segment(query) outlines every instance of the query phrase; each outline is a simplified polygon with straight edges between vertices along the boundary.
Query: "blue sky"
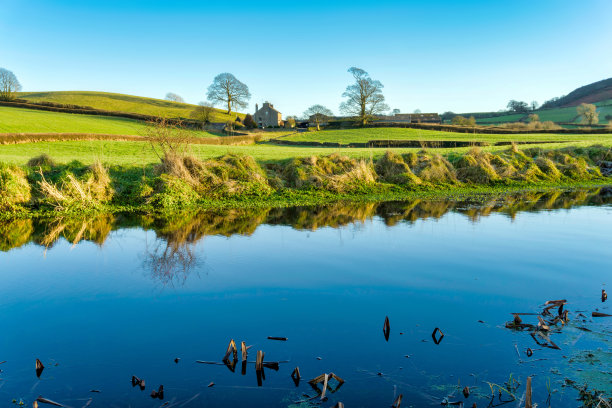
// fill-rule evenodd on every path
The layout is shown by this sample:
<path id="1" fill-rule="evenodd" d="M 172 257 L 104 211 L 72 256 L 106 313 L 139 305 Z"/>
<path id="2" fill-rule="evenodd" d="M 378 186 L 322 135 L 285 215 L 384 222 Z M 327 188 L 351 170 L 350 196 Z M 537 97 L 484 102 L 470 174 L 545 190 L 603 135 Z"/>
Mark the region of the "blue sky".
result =
<path id="1" fill-rule="evenodd" d="M 484 111 L 503 109 L 509 99 L 541 102 L 585 84 L 612 77 L 612 0 L 570 1 L 566 0 L 414 1 L 271 1 L 144 1 L 0 0 L 0 66 L 14 71 L 26 91 L 89 90 L 115 92 L 161 98 L 168 92 L 175 92 L 194 104 L 205 99 L 206 89 L 216 74 L 229 71 L 249 86 L 252 94 L 250 112 L 256 103 L 269 100 L 285 115 L 302 113 L 310 104 L 321 103 L 337 113 L 343 91 L 351 79 L 346 70 L 352 66 L 361 67 L 385 85 L 384 93 L 391 108 L 440 112 L 451 110 L 457 112 Z"/>

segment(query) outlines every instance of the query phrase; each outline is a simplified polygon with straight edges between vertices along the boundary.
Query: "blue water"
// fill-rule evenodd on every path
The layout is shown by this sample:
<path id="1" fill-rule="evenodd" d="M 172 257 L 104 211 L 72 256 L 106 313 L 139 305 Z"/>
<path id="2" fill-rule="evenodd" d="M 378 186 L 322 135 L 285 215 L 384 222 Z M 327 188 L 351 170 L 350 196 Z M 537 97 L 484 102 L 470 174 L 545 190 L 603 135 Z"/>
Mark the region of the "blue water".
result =
<path id="1" fill-rule="evenodd" d="M 527 375 L 534 378 L 534 401 L 544 407 L 550 382 L 552 407 L 578 407 L 576 388 L 564 385 L 566 378 L 611 392 L 612 385 L 610 340 L 612 336 L 611 318 L 590 318 L 592 310 L 612 314 L 608 302 L 601 302 L 601 292 L 612 280 L 612 210 L 609 195 L 595 191 L 566 195 L 540 195 L 482 203 L 427 202 L 361 205 L 191 214 L 168 220 L 118 216 L 95 220 L 52 220 L 4 224 L 4 251 L 0 253 L 0 362 L 0 406 L 10 406 L 13 399 L 31 405 L 38 395 L 72 407 L 89 407 L 311 406 L 321 401 L 307 380 L 332 371 L 346 381 L 321 404 L 327 408 L 340 401 L 348 407 L 390 406 L 397 394 L 403 394 L 402 406 L 439 406 L 444 398 L 487 407 L 491 392 L 486 382 L 502 384 L 512 375 L 522 384 L 514 392 L 520 400 Z M 546 300 L 566 298 L 572 322 L 551 337 L 562 350 L 538 347 L 527 332 L 514 332 L 503 327 L 513 312 L 537 312 Z M 230 339 L 252 345 L 245 375 L 239 360 L 234 372 L 222 365 L 197 364 L 196 360 L 221 362 Z M 265 379 L 259 387 L 254 362 L 257 349 L 265 352 L 265 361 L 281 361 L 279 370 L 264 369 Z M 152 399 L 149 393 L 163 383 L 165 400 Z M 387 342 L 381 330 L 386 315 L 391 321 L 391 334 Z M 297 388 L 289 375 L 298 365 L 303 379 Z M 430 336 L 436 326 L 446 335 L 438 346 Z M 132 374 L 146 380 L 145 391 L 131 385 Z M 34 371 L 36 357 L 46 366 L 39 379 Z M 23 231 L 24 239 L 9 241 L 9 231 Z M 594 352 L 594 361 L 576 362 L 586 352 Z M 473 387 L 467 400 L 460 391 L 465 386 Z M 268 336 L 288 337 L 287 342 L 268 340 Z M 524 355 L 527 347 L 534 349 L 534 357 Z M 589 327 L 593 332 L 578 331 L 577 326 Z M 587 318 L 577 318 L 580 309 Z"/>

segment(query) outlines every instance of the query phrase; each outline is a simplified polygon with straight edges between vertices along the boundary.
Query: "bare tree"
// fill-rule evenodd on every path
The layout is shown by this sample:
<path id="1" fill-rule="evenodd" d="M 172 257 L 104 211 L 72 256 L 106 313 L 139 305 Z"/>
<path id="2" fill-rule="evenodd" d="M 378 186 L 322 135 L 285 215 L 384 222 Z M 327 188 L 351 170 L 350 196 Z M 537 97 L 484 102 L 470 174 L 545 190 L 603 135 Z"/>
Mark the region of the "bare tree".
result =
<path id="1" fill-rule="evenodd" d="M 203 126 L 208 124 L 213 120 L 214 109 L 210 103 L 206 102 L 200 102 L 196 108 L 191 112 L 190 117 L 197 120 L 202 122 Z"/>
<path id="2" fill-rule="evenodd" d="M 213 82 L 208 88 L 207 99 L 214 105 L 218 103 L 221 103 L 227 106 L 227 113 L 230 114 L 232 109 L 237 107 L 246 108 L 248 105 L 248 101 L 251 97 L 248 86 L 238 80 L 235 76 L 230 73 L 221 73 L 214 78 Z"/>
<path id="3" fill-rule="evenodd" d="M 595 105 L 591 104 L 581 103 L 577 108 L 577 112 L 580 117 L 582 117 L 582 122 L 590 125 L 597 124 L 599 120 L 599 114 Z"/>
<path id="4" fill-rule="evenodd" d="M 0 100 L 9 101 L 16 99 L 16 92 L 19 92 L 21 89 L 21 85 L 17 79 L 13 72 L 3 68 L 0 68 Z"/>
<path id="5" fill-rule="evenodd" d="M 355 83 L 348 86 L 342 96 L 348 99 L 340 105 L 340 110 L 346 114 L 356 117 L 362 125 L 366 124 L 372 119 L 374 115 L 383 113 L 390 108 L 385 103 L 385 99 L 382 90 L 383 86 L 380 81 L 371 79 L 366 71 L 352 66 L 348 71 L 353 76 Z"/>
<path id="6" fill-rule="evenodd" d="M 181 103 L 185 103 L 184 99 L 179 95 L 175 93 L 170 92 L 166 94 L 165 99 L 169 101 L 172 101 Z"/>
<path id="7" fill-rule="evenodd" d="M 310 107 L 304 112 L 304 116 L 310 120 L 312 120 L 316 125 L 317 131 L 320 131 L 320 123 L 326 121 L 329 117 L 333 116 L 333 112 L 329 109 L 322 105 L 317 104 Z"/>

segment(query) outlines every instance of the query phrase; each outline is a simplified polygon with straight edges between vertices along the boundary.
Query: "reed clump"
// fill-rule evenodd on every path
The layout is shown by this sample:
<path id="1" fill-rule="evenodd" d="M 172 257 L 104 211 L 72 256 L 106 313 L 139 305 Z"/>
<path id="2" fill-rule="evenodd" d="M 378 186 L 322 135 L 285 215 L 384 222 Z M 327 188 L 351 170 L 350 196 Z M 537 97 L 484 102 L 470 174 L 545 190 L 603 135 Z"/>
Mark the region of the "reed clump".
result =
<path id="1" fill-rule="evenodd" d="M 301 189 L 321 189 L 341 193 L 356 191 L 373 184 L 376 182 L 376 175 L 373 164 L 362 159 L 354 159 L 335 153 L 331 155 L 321 157 L 315 156 L 290 160 L 283 168 L 281 178 L 285 187 Z"/>
<path id="2" fill-rule="evenodd" d="M 40 178 L 37 183 L 39 192 L 39 200 L 43 205 L 45 204 L 59 210 L 78 209 L 93 209 L 112 200 L 114 193 L 110 177 L 107 170 L 100 161 L 96 161 L 79 175 L 70 170 L 63 171 L 56 183 L 46 179 L 41 169 L 39 170 Z"/>
<path id="3" fill-rule="evenodd" d="M 24 170 L 17 166 L 5 165 L 0 164 L 0 210 L 5 211 L 12 210 L 19 206 L 27 204 L 32 199 L 31 187 L 28 181 L 26 173 Z"/>

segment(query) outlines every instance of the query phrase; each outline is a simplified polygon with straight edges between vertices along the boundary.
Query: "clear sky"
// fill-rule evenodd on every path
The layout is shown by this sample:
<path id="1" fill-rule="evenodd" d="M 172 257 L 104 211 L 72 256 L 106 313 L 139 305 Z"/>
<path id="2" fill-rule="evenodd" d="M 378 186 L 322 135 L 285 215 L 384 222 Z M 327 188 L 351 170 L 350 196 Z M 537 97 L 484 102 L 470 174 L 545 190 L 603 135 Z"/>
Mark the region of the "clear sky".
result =
<path id="1" fill-rule="evenodd" d="M 364 69 L 385 85 L 384 93 L 391 108 L 398 108 L 403 112 L 421 111 L 446 112 L 490 111 L 504 108 L 509 99 L 541 102 L 555 96 L 561 96 L 582 85 L 612 77 L 612 0 L 514 0 L 464 1 L 454 0 L 386 1 L 336 0 L 314 1 L 255 1 L 55 0 L 0 0 L 0 66 L 14 71 L 26 91 L 89 90 L 115 92 L 161 98 L 168 92 L 175 92 L 193 104 L 205 99 L 206 89 L 216 74 L 229 71 L 249 86 L 252 94 L 250 112 L 256 103 L 268 100 L 285 115 L 302 113 L 310 104 L 322 103 L 337 113 L 342 93 L 351 80 L 346 70 L 353 65 Z"/>

